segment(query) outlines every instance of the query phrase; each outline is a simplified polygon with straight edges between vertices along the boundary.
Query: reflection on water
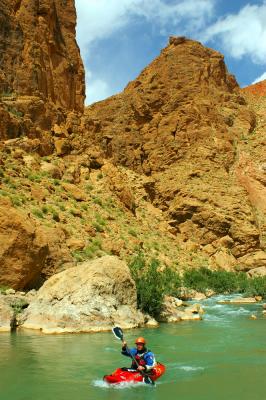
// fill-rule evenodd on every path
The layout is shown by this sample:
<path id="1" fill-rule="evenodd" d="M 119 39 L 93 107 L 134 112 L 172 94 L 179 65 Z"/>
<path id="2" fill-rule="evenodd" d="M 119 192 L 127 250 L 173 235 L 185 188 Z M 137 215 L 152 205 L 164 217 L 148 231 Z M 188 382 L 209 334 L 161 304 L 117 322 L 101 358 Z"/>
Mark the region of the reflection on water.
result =
<path id="1" fill-rule="evenodd" d="M 265 398 L 266 353 L 265 340 L 265 328 L 266 318 L 261 317 L 261 306 L 256 304 L 248 305 L 225 305 L 217 304 L 215 299 L 210 299 L 203 302 L 206 311 L 203 322 L 184 322 L 176 324 L 162 324 L 159 329 L 137 330 L 126 332 L 126 340 L 132 345 L 136 336 L 147 336 L 149 347 L 155 352 L 157 360 L 167 365 L 166 374 L 159 380 L 155 387 L 143 384 L 112 387 L 102 381 L 102 376 L 113 371 L 117 366 L 127 366 L 130 361 L 119 353 L 121 344 L 111 333 L 49 336 L 30 332 L 20 332 L 16 334 L 0 334 L 0 400 L 73 400 L 98 399 L 118 400 L 122 399 L 149 400 L 182 398 L 182 400 L 223 400 L 227 398 L 235 400 L 261 400 Z M 259 318 L 254 321 L 249 319 L 249 314 L 256 314 Z"/>

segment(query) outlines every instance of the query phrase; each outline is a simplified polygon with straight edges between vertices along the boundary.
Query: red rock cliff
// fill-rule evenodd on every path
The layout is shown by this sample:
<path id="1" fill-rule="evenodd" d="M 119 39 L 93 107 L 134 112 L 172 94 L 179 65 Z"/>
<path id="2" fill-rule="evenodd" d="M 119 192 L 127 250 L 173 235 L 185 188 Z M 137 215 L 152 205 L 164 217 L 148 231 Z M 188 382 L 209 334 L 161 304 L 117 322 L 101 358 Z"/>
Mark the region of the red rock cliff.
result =
<path id="1" fill-rule="evenodd" d="M 74 0 L 1 0 L 0 5 L 0 94 L 14 93 L 19 96 L 25 95 L 41 97 L 44 101 L 48 101 L 66 110 L 82 111 L 85 97 L 84 69 L 75 37 L 76 16 Z"/>

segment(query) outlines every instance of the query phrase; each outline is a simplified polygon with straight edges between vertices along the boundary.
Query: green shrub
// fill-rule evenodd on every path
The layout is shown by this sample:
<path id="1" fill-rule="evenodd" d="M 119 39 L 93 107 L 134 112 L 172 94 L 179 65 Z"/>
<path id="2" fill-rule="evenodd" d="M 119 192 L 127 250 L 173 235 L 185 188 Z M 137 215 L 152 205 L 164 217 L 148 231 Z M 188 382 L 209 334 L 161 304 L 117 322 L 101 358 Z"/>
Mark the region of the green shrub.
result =
<path id="1" fill-rule="evenodd" d="M 97 232 L 104 232 L 104 227 L 96 222 L 93 222 L 92 225 L 95 229 Z"/>
<path id="2" fill-rule="evenodd" d="M 0 189 L 0 196 L 6 197 L 10 195 L 10 193 L 4 190 Z"/>
<path id="3" fill-rule="evenodd" d="M 247 286 L 245 292 L 246 295 L 251 296 L 262 296 L 265 300 L 266 296 L 266 277 L 264 276 L 260 276 L 256 277 L 247 279 Z"/>
<path id="4" fill-rule="evenodd" d="M 23 199 L 18 196 L 14 195 L 10 195 L 9 197 L 11 201 L 13 206 L 16 207 L 14 206 L 19 206 L 17 207 L 21 206 L 24 201 L 24 199 Z"/>
<path id="5" fill-rule="evenodd" d="M 65 205 L 63 203 L 59 203 L 57 204 L 58 208 L 62 211 L 65 211 L 66 209 Z"/>
<path id="6" fill-rule="evenodd" d="M 142 253 L 139 253 L 132 261 L 129 266 L 134 280 L 136 284 L 138 308 L 156 318 L 161 313 L 164 296 L 165 294 L 172 295 L 177 293 L 181 282 L 179 275 L 174 271 L 169 268 L 159 271 L 160 262 L 156 259 L 152 259 L 147 266 L 144 257 Z"/>
<path id="7" fill-rule="evenodd" d="M 58 212 L 55 210 L 53 210 L 52 213 L 52 217 L 54 221 L 59 222 L 60 220 L 60 218 Z"/>
<path id="8" fill-rule="evenodd" d="M 4 177 L 4 171 L 1 167 L 0 169 L 0 176 L 1 178 Z"/>
<path id="9" fill-rule="evenodd" d="M 90 259 L 96 256 L 99 251 L 100 249 L 101 251 L 101 242 L 100 240 L 96 238 L 97 239 L 92 240 L 92 242 L 82 250 L 77 250 L 72 252 L 72 256 L 79 262 L 85 261 L 86 259 Z"/>
<path id="10" fill-rule="evenodd" d="M 0 285 L 0 294 L 5 293 L 5 291 L 9 289 L 9 287 L 2 285 Z"/>
<path id="11" fill-rule="evenodd" d="M 28 179 L 32 181 L 33 182 L 35 182 L 40 183 L 42 179 L 42 177 L 38 174 L 33 174 L 31 172 L 28 176 Z"/>
<path id="12" fill-rule="evenodd" d="M 11 189 L 17 189 L 17 184 L 15 182 L 11 181 L 8 183 L 8 187 Z"/>
<path id="13" fill-rule="evenodd" d="M 208 288 L 209 290 L 209 280 L 212 272 L 208 269 L 204 267 L 197 269 L 190 269 L 185 271 L 183 277 L 183 283 L 185 287 L 191 288 L 200 292 L 205 292 Z"/>
<path id="14" fill-rule="evenodd" d="M 133 229 L 129 229 L 128 232 L 131 236 L 137 237 L 138 236 L 137 232 Z"/>
<path id="15" fill-rule="evenodd" d="M 183 279 L 183 286 L 205 293 L 209 289 L 214 290 L 215 293 L 220 294 L 242 293 L 246 296 L 254 296 L 259 295 L 265 298 L 266 296 L 266 277 L 260 277 L 248 278 L 246 274 L 242 272 L 231 272 L 222 270 L 214 271 L 204 267 L 197 269 L 191 269 L 184 272 Z"/>
<path id="16" fill-rule="evenodd" d="M 93 189 L 93 185 L 91 184 L 87 184 L 85 187 L 86 191 L 89 192 Z"/>
<path id="17" fill-rule="evenodd" d="M 8 110 L 10 113 L 17 117 L 22 118 L 24 115 L 24 113 L 20 111 L 19 111 L 15 108 L 14 107 L 10 107 Z"/>
<path id="18" fill-rule="evenodd" d="M 102 200 L 98 197 L 93 197 L 92 201 L 94 202 L 92 203 L 102 206 L 103 205 Z"/>
<path id="19" fill-rule="evenodd" d="M 39 209 L 32 209 L 32 214 L 37 217 L 42 219 L 43 218 L 44 218 L 43 212 Z"/>
<path id="20" fill-rule="evenodd" d="M 22 312 L 22 310 L 26 308 L 29 304 L 26 300 L 22 299 L 15 299 L 11 304 L 12 309 L 14 310 L 14 314 L 16 315 Z"/>
<path id="21" fill-rule="evenodd" d="M 43 205 L 42 207 L 42 211 L 45 215 L 46 214 L 49 212 L 49 209 L 47 205 Z"/>

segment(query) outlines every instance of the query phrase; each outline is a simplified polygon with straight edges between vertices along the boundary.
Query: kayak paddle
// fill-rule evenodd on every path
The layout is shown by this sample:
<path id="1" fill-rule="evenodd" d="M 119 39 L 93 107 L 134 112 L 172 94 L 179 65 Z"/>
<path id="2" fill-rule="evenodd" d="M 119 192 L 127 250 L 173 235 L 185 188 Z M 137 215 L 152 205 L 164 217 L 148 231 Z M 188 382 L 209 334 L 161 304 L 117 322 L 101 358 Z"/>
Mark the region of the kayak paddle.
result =
<path id="1" fill-rule="evenodd" d="M 117 326 L 112 329 L 112 331 L 116 338 L 122 341 L 124 341 L 124 336 L 123 332 L 121 328 Z M 154 381 L 151 379 L 149 375 L 142 371 L 139 371 L 139 373 L 143 376 L 144 380 L 145 383 L 148 384 L 155 385 Z M 137 366 L 139 366 L 138 362 L 137 361 L 133 355 L 131 353 L 128 347 L 126 345 L 126 350 Z"/>

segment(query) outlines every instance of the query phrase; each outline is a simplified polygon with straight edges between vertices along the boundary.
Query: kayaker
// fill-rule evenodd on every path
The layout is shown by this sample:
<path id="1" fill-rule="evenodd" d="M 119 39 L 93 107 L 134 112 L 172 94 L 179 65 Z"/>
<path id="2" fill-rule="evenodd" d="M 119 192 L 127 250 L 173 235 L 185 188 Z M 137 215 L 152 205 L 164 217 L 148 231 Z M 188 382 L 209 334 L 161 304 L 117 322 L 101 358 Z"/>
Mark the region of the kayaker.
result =
<path id="1" fill-rule="evenodd" d="M 142 371 L 149 371 L 153 368 L 155 367 L 156 363 L 155 357 L 153 353 L 145 347 L 146 343 L 146 342 L 144 338 L 143 337 L 139 337 L 135 340 L 136 348 L 131 348 L 130 350 L 127 346 L 127 344 L 124 340 L 122 343 L 122 349 L 121 353 L 126 356 L 130 357 L 134 356 L 135 360 L 134 359 L 132 359 L 131 369 Z M 136 360 L 137 361 L 137 365 L 135 361 Z"/>

